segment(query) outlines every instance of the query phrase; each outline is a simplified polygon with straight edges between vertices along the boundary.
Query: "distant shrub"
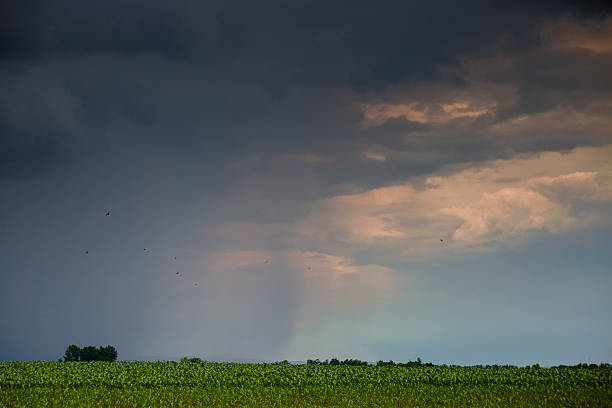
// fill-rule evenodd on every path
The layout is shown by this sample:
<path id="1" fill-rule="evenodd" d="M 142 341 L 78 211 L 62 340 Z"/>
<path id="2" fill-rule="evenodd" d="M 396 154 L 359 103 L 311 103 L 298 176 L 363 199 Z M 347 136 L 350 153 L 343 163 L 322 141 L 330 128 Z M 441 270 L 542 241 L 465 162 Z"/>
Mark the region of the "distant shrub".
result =
<path id="1" fill-rule="evenodd" d="M 181 363 L 204 363 L 202 362 L 204 361 L 197 357 L 187 358 L 189 357 L 182 357 L 180 360 Z"/>
<path id="2" fill-rule="evenodd" d="M 415 361 L 409 361 L 405 363 L 396 363 L 391 360 L 387 362 L 383 361 L 382 360 L 378 361 L 376 365 L 380 367 L 391 367 L 395 366 L 400 367 L 430 367 L 434 366 L 434 364 L 430 362 L 426 363 L 423 363 L 420 357 Z"/>
<path id="3" fill-rule="evenodd" d="M 332 358 L 331 360 L 320 361 L 319 359 L 312 360 L 312 359 L 307 360 L 306 364 L 311 365 L 337 365 L 358 366 L 365 366 L 369 365 L 367 361 L 363 361 L 356 359 L 346 359 L 342 361 L 336 358 Z"/>

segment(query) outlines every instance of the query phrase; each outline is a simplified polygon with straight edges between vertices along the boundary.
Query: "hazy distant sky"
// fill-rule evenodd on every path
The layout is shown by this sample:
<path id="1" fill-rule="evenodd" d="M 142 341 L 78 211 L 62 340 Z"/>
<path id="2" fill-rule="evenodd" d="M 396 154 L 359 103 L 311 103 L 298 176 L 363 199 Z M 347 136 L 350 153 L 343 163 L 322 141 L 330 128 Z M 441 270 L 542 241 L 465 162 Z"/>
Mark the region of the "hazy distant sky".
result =
<path id="1" fill-rule="evenodd" d="M 0 3 L 0 360 L 58 359 L 69 344 L 115 345 L 121 359 L 164 359 L 194 356 L 210 359 L 304 360 L 309 358 L 416 359 L 451 364 L 559 364 L 612 361 L 612 9 L 603 2 L 563 1 L 282 1 L 26 0 Z"/>

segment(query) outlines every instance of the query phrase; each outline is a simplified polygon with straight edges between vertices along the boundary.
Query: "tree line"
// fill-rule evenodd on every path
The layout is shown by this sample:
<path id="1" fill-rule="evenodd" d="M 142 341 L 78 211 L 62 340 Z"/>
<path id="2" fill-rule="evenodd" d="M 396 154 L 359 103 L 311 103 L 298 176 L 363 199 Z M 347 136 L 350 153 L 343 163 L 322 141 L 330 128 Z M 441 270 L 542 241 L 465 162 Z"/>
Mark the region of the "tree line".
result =
<path id="1" fill-rule="evenodd" d="M 366 366 L 370 364 L 366 361 L 355 359 L 350 359 L 340 360 L 333 358 L 329 360 L 320 361 L 319 359 L 310 360 L 312 359 L 307 360 L 307 364 L 312 365 L 337 365 L 360 366 Z M 386 362 L 381 360 L 376 363 L 376 366 L 385 367 L 395 366 L 400 367 L 408 367 L 433 366 L 433 363 L 423 363 L 419 357 L 416 361 L 409 361 L 405 363 L 396 363 L 390 360 Z"/>
<path id="2" fill-rule="evenodd" d="M 65 352 L 63 361 L 116 361 L 118 354 L 115 348 L 109 345 L 105 347 L 88 346 L 81 348 L 73 344 L 68 346 Z"/>

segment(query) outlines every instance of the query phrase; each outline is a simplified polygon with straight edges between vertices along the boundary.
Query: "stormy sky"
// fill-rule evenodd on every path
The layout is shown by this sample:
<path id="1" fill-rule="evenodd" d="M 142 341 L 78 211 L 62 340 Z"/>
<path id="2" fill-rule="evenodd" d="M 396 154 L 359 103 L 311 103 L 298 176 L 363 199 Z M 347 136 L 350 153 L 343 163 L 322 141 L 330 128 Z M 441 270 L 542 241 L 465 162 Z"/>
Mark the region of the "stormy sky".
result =
<path id="1" fill-rule="evenodd" d="M 573 364 L 579 362 L 612 362 L 612 9 L 603 2 L 452 1 L 213 1 L 111 0 L 103 2 L 25 0 L 0 4 L 0 360 L 56 360 L 69 344 L 115 345 L 121 359 L 177 359 L 185 355 L 218 360 L 301 360 L 330 357 L 404 361 L 417 359 L 448 364 Z"/>

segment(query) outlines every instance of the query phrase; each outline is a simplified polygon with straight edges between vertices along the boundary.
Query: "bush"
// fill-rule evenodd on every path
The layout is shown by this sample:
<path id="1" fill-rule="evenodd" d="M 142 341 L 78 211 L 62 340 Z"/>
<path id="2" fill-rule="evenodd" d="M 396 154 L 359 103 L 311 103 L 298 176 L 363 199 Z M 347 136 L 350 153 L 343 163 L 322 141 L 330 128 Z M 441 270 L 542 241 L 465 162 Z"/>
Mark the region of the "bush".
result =
<path id="1" fill-rule="evenodd" d="M 191 358 L 186 357 L 182 357 L 180 360 L 181 363 L 202 363 L 203 361 L 199 358 L 195 357 Z"/>
<path id="2" fill-rule="evenodd" d="M 368 366 L 368 361 L 363 361 L 356 359 L 346 359 L 341 361 L 336 358 L 332 358 L 331 360 L 320 361 L 319 359 L 312 360 L 312 359 L 307 360 L 306 364 L 311 365 L 340 365 L 361 366 Z"/>
<path id="3" fill-rule="evenodd" d="M 88 346 L 81 348 L 73 344 L 67 347 L 64 356 L 64 361 L 116 361 L 118 355 L 116 349 L 112 346 L 101 347 L 97 348 L 94 346 Z"/>

